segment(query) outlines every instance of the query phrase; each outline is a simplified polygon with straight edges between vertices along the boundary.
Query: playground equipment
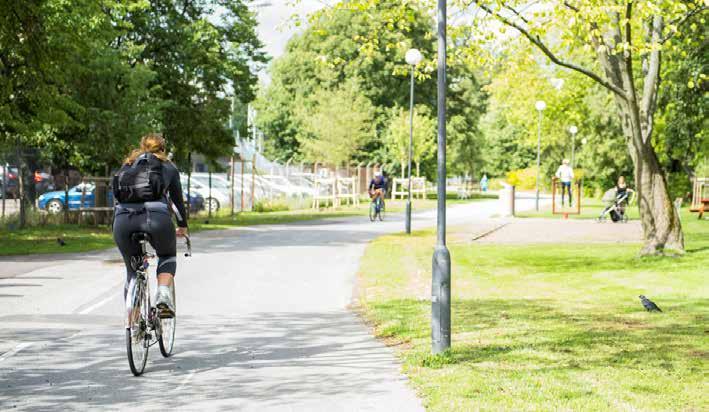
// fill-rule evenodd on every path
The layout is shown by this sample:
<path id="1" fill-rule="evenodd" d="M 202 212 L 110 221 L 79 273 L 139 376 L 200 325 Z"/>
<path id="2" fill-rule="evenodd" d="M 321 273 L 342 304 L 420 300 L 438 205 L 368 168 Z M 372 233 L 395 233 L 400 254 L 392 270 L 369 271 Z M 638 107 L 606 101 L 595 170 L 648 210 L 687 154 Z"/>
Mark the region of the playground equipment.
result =
<path id="1" fill-rule="evenodd" d="M 556 202 L 557 192 L 557 187 L 561 187 L 561 183 L 559 179 L 555 177 L 552 177 L 552 214 L 559 214 L 563 215 L 564 219 L 568 219 L 568 215 L 580 215 L 581 209 L 581 194 L 582 184 L 579 179 L 571 184 L 575 191 L 575 207 L 568 208 L 564 208 L 562 203 L 561 207 L 558 207 Z"/>
<path id="2" fill-rule="evenodd" d="M 692 202 L 690 208 L 690 212 L 694 212 L 698 213 L 698 218 L 702 219 L 705 211 L 709 211 L 709 191 L 705 189 L 709 186 L 709 178 L 705 177 L 696 177 L 694 180 L 692 196 Z"/>

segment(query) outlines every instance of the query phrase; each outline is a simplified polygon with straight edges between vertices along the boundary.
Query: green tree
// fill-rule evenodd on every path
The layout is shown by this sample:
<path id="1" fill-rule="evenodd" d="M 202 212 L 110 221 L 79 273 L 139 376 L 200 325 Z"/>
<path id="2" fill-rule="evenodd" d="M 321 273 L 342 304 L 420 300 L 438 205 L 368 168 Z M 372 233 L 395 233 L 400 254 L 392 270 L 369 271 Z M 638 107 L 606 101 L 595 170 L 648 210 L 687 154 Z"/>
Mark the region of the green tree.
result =
<path id="1" fill-rule="evenodd" d="M 103 7 L 109 2 L 80 0 L 71 5 L 55 0 L 35 0 L 23 2 L 0 2 L 0 145 L 13 147 L 21 171 L 20 188 L 21 195 L 20 210 L 20 224 L 24 226 L 27 195 L 33 193 L 33 185 L 29 185 L 29 169 L 35 167 L 38 158 L 61 153 L 67 158 L 80 152 L 81 138 L 60 139 L 57 132 L 69 127 L 79 127 L 82 107 L 71 94 L 71 82 L 75 73 L 80 67 L 80 56 L 90 50 L 98 39 L 105 40 L 110 37 L 111 27 L 107 26 Z"/>
<path id="2" fill-rule="evenodd" d="M 689 24 L 690 29 L 685 32 L 678 32 L 673 40 L 668 42 L 665 59 L 671 63 L 664 66 L 660 88 L 654 139 L 660 160 L 668 174 L 668 181 L 673 198 L 691 192 L 691 178 L 695 177 L 703 162 L 709 159 L 709 117 L 706 112 L 709 98 L 707 94 L 709 86 L 706 75 L 709 64 L 709 46 L 705 38 L 706 27 L 702 31 L 699 22 Z"/>
<path id="3" fill-rule="evenodd" d="M 413 173 L 420 174 L 420 166 L 421 162 L 431 157 L 435 150 L 436 134 L 436 120 L 430 116 L 430 111 L 427 106 L 420 105 L 414 109 L 413 124 L 413 134 L 412 161 L 415 165 L 416 169 Z M 402 173 L 405 173 L 408 156 L 410 137 L 410 111 L 397 107 L 391 110 L 389 123 L 385 135 L 385 146 L 393 159 L 401 164 Z"/>
<path id="4" fill-rule="evenodd" d="M 305 158 L 311 161 L 323 161 L 337 166 L 345 164 L 353 158 L 375 136 L 371 120 L 373 116 L 374 109 L 368 99 L 359 93 L 355 82 L 350 82 L 334 91 L 322 90 L 315 93 L 312 98 L 314 106 L 298 110 L 297 115 L 303 127 L 298 136 Z"/>
<path id="5" fill-rule="evenodd" d="M 432 113 L 436 108 L 436 82 L 432 75 L 435 68 L 435 43 L 433 39 L 433 21 L 424 3 L 417 2 L 383 1 L 376 8 L 362 12 L 358 1 L 344 0 L 309 17 L 309 28 L 289 41 L 285 55 L 274 62 L 270 71 L 273 82 L 261 92 L 256 103 L 259 113 L 258 124 L 267 137 L 267 146 L 270 156 L 284 160 L 301 154 L 297 136 L 302 127 L 295 113 L 301 106 L 308 106 L 311 96 L 320 90 L 334 90 L 349 79 L 358 79 L 359 90 L 377 108 L 372 122 L 380 136 L 385 132 L 389 121 L 390 109 L 394 107 L 407 107 L 409 103 L 410 68 L 405 62 L 404 55 L 409 48 L 415 47 L 422 51 L 425 60 L 416 68 L 416 103 L 427 107 Z M 476 136 L 477 122 L 484 109 L 484 97 L 469 65 L 462 59 L 456 59 L 449 74 L 451 89 L 449 96 L 449 111 L 452 116 L 461 115 L 456 123 L 460 132 L 451 136 L 451 144 L 473 149 L 478 148 L 478 144 L 469 144 Z M 388 156 L 380 138 L 372 141 L 366 151 L 381 157 Z M 427 175 L 435 169 L 424 162 L 422 168 Z M 454 165 L 465 165 L 467 159 L 461 159 Z"/>
<path id="6" fill-rule="evenodd" d="M 498 69 L 485 89 L 489 94 L 489 109 L 482 124 L 486 142 L 485 149 L 486 169 L 491 174 L 501 176 L 512 170 L 536 166 L 538 114 L 534 107 L 536 99 L 547 102 L 547 108 L 543 113 L 541 140 L 541 153 L 542 175 L 547 184 L 563 158 L 572 158 L 572 138 L 568 130 L 571 125 L 577 126 L 579 131 L 575 142 L 576 168 L 584 168 L 584 186 L 604 189 L 614 185 L 619 175 L 631 175 L 632 169 L 629 156 L 624 146 L 623 135 L 618 118 L 614 113 L 613 100 L 601 87 L 588 84 L 584 76 L 550 67 L 541 67 L 533 62 L 536 56 L 518 52 L 497 60 Z"/>
<path id="7" fill-rule="evenodd" d="M 139 59 L 147 62 L 150 69 L 157 74 L 152 85 L 156 87 L 164 104 L 161 113 L 161 121 L 165 136 L 179 162 L 184 162 L 191 151 L 199 152 L 211 158 L 229 154 L 233 145 L 232 131 L 227 128 L 231 114 L 231 96 L 236 97 L 241 102 L 251 102 L 257 80 L 255 72 L 267 59 L 261 50 L 262 45 L 255 32 L 257 21 L 244 0 L 225 2 L 216 0 L 195 2 L 175 2 L 171 0 L 149 0 L 150 7 L 140 12 L 129 15 L 126 22 L 132 28 L 131 39 L 141 50 Z M 219 20 L 212 16 L 218 8 Z"/>
<path id="8" fill-rule="evenodd" d="M 641 253 L 645 255 L 662 253 L 665 248 L 678 251 L 684 251 L 684 239 L 678 215 L 672 205 L 665 176 L 653 144 L 653 136 L 662 62 L 662 53 L 666 43 L 679 31 L 684 29 L 683 25 L 706 9 L 703 1 L 621 2 L 610 3 L 596 0 L 553 2 L 543 9 L 525 7 L 526 3 L 519 1 L 462 1 L 460 6 L 470 9 L 471 4 L 498 22 L 515 30 L 548 58 L 553 64 L 581 74 L 609 91 L 613 97 L 628 151 L 634 165 L 634 172 L 645 242 Z M 476 27 L 481 29 L 486 25 L 478 23 Z"/>
<path id="9" fill-rule="evenodd" d="M 460 40 L 470 46 L 468 52 L 456 51 L 477 60 L 486 53 L 494 58 L 509 45 L 515 43 L 515 37 L 505 33 L 505 28 L 511 28 L 538 50 L 554 65 L 578 73 L 607 90 L 613 98 L 628 152 L 632 160 L 645 242 L 641 254 L 645 255 L 662 253 L 665 248 L 678 251 L 684 251 L 684 239 L 678 215 L 672 205 L 665 176 L 654 145 L 655 119 L 662 66 L 673 63 L 661 57 L 669 42 L 677 33 L 693 26 L 704 28 L 703 12 L 708 8 L 702 0 L 681 1 L 677 0 L 638 2 L 625 1 L 611 2 L 595 0 L 555 1 L 529 7 L 529 2 L 513 0 L 457 0 L 455 9 L 468 14 L 471 24 L 457 31 L 464 35 Z M 359 11 L 371 12 L 387 2 L 384 0 L 359 0 L 354 2 Z M 399 16 L 409 6 L 408 2 L 399 6 Z M 494 29 L 498 29 L 502 36 L 495 38 Z M 376 43 L 376 38 L 370 37 L 367 43 Z M 392 25 L 400 23 L 396 19 Z"/>

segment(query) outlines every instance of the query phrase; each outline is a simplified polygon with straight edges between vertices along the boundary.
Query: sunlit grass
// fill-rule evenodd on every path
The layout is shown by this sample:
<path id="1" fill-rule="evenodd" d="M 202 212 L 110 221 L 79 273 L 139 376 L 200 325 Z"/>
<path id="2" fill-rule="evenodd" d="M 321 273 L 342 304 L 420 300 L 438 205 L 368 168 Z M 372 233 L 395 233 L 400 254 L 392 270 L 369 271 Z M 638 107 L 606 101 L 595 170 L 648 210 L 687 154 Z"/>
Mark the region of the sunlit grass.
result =
<path id="1" fill-rule="evenodd" d="M 443 356 L 430 356 L 430 273 L 433 235 L 430 231 L 382 237 L 368 246 L 360 271 L 361 302 L 364 316 L 374 324 L 377 335 L 399 346 L 404 368 L 431 411 L 506 410 L 707 410 L 704 372 L 708 369 L 709 345 L 705 330 L 709 316 L 709 307 L 706 271 L 709 266 L 709 226 L 684 214 L 688 253 L 682 258 L 638 258 L 639 244 L 577 245 L 504 245 L 452 244 L 453 349 Z M 645 313 L 637 297 L 641 293 L 650 297 L 665 311 L 661 314 Z"/>
<path id="2" fill-rule="evenodd" d="M 83 252 L 108 248 L 114 245 L 112 234 L 109 226 L 49 225 L 16 230 L 10 230 L 0 227 L 0 256 L 48 253 L 62 253 Z M 57 239 L 62 239 L 65 245 L 60 245 Z"/>

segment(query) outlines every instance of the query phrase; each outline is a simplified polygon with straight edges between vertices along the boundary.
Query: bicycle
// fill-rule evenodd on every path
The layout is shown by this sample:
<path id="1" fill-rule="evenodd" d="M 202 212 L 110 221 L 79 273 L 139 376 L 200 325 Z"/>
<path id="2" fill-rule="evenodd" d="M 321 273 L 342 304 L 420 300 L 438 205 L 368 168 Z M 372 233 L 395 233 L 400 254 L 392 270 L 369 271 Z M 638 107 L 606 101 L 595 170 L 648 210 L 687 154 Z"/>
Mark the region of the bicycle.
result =
<path id="1" fill-rule="evenodd" d="M 371 201 L 369 211 L 369 215 L 370 221 L 374 222 L 378 216 L 380 221 L 383 221 L 384 216 L 385 212 L 385 202 L 381 197 L 377 197 Z"/>
<path id="2" fill-rule="evenodd" d="M 131 264 L 137 275 L 130 282 L 126 295 L 126 345 L 129 367 L 134 376 L 143 374 L 147 361 L 149 347 L 158 343 L 162 356 L 168 358 L 172 353 L 174 345 L 176 317 L 168 318 L 160 318 L 156 307 L 152 305 L 148 277 L 149 259 L 156 257 L 146 249 L 150 241 L 150 234 L 139 232 L 132 235 L 132 240 L 140 243 L 141 255 L 131 259 Z M 186 235 L 185 240 L 187 247 L 186 256 L 191 256 L 191 241 Z M 173 285 L 172 292 L 173 305 L 176 303 Z"/>

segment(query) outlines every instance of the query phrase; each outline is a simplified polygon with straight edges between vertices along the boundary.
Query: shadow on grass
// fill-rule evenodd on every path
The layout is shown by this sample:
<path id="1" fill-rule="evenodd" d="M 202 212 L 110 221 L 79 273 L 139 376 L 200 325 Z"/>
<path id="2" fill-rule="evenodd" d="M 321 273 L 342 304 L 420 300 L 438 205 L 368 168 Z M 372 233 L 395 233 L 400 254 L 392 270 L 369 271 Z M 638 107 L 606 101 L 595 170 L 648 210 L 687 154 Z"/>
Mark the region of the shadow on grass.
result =
<path id="1" fill-rule="evenodd" d="M 620 307 L 617 313 L 606 312 L 597 313 L 592 309 L 583 309 L 572 315 L 559 310 L 552 300 L 456 300 L 453 304 L 452 322 L 454 332 L 452 350 L 443 355 L 431 356 L 428 352 L 414 351 L 411 355 L 414 363 L 424 367 L 437 368 L 450 364 L 515 363 L 517 369 L 592 369 L 606 367 L 619 367 L 637 369 L 653 366 L 672 371 L 678 362 L 692 361 L 705 362 L 709 356 L 701 344 L 709 311 L 709 304 L 702 300 L 692 300 L 666 306 L 671 311 L 660 314 L 643 312 L 641 307 L 633 312 L 624 312 Z M 416 341 L 429 338 L 429 323 L 430 303 L 409 299 L 372 304 L 373 313 L 378 335 Z"/>

